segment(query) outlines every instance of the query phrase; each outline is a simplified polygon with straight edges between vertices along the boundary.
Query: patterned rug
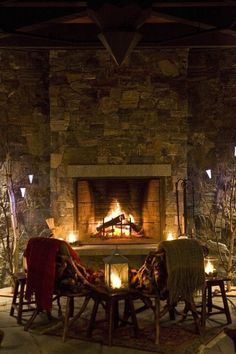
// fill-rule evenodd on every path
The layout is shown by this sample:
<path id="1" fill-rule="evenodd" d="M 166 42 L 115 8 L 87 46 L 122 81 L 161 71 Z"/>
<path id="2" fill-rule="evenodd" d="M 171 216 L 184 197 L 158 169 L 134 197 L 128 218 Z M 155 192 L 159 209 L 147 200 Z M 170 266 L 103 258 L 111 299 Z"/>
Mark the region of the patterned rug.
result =
<path id="1" fill-rule="evenodd" d="M 214 339 L 223 331 L 223 327 L 207 328 L 202 336 L 196 334 L 193 322 L 187 320 L 183 322 L 175 323 L 168 322 L 161 324 L 160 335 L 160 344 L 155 346 L 154 339 L 154 327 L 152 322 L 143 319 L 139 319 L 139 323 L 140 333 L 137 339 L 135 338 L 132 326 L 125 326 L 115 329 L 112 340 L 113 340 L 113 346 L 117 346 L 127 348 L 131 348 L 141 350 L 148 352 L 154 352 L 160 354 L 189 354 L 198 353 L 199 349 Z M 107 323 L 103 321 L 98 321 L 95 326 L 91 337 L 88 338 L 86 331 L 89 319 L 81 318 L 70 327 L 68 337 L 85 341 L 100 343 L 104 345 L 108 345 L 108 332 Z M 62 323 L 55 319 L 53 322 L 39 324 L 30 330 L 41 334 L 62 336 Z"/>

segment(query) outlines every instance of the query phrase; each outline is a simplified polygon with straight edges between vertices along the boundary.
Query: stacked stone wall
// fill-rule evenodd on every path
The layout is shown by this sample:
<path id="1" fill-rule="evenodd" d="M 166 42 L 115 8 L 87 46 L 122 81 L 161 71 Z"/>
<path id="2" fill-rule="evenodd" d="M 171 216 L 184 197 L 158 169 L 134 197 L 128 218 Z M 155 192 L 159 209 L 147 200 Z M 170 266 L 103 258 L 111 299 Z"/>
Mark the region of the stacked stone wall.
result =
<path id="1" fill-rule="evenodd" d="M 51 187 L 53 206 L 53 213 L 56 218 L 59 228 L 58 233 L 64 235 L 73 227 L 74 209 L 73 201 L 74 193 L 73 183 L 66 176 L 66 169 L 69 164 L 85 165 L 121 164 L 171 164 L 172 170 L 172 176 L 166 179 L 166 228 L 173 230 L 176 212 L 174 183 L 178 178 L 186 176 L 186 156 L 188 104 L 186 86 L 186 80 L 188 56 L 188 50 L 150 50 L 134 51 L 126 64 L 120 67 L 115 65 L 107 52 L 102 50 L 95 51 L 89 50 L 73 51 L 51 50 L 50 55 L 50 99 L 52 143 L 51 168 Z"/>

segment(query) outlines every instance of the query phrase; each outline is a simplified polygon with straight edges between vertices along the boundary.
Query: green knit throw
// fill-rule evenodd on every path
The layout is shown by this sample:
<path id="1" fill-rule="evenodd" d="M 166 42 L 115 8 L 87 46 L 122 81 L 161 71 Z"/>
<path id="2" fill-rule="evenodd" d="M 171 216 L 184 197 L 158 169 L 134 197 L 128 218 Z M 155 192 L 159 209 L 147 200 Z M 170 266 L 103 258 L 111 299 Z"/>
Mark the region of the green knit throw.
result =
<path id="1" fill-rule="evenodd" d="M 158 250 L 165 252 L 168 277 L 167 282 L 167 288 L 169 292 L 169 296 L 170 304 L 176 303 L 181 298 L 191 301 L 194 292 L 203 288 L 205 280 L 204 261 L 203 249 L 197 240 L 193 239 L 177 239 L 179 240 L 167 241 L 162 241 L 159 245 Z"/>

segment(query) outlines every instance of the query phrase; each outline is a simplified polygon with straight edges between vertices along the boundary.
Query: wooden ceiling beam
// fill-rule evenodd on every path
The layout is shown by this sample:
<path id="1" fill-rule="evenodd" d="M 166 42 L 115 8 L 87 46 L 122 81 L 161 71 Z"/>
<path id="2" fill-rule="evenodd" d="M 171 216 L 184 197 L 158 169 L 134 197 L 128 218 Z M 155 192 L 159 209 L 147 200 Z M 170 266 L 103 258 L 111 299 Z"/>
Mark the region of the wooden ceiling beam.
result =
<path id="1" fill-rule="evenodd" d="M 36 7 L 41 8 L 48 8 L 52 7 L 61 8 L 70 8 L 68 7 L 77 8 L 86 8 L 87 6 L 87 2 L 85 1 L 71 1 L 65 2 L 67 1 L 62 2 L 56 1 L 49 1 L 45 2 L 39 1 L 28 1 L 30 2 L 24 1 L 4 1 L 2 4 L 0 1 L 0 7 L 6 7 L 4 8 L 10 7 L 8 8 L 15 7 L 32 8 Z"/>
<path id="2" fill-rule="evenodd" d="M 77 13 L 68 15 L 57 17 L 54 18 L 46 21 L 43 21 L 26 26 L 18 27 L 13 33 L 17 33 L 17 31 L 24 32 L 26 33 L 42 29 L 53 24 L 58 24 L 63 23 L 74 20 L 79 17 L 82 17 L 87 16 L 87 12 L 83 12 L 85 11 Z M 12 34 L 12 33 L 2 33 L 1 35 L 0 33 L 0 38 L 1 38 L 13 35 Z"/>
<path id="3" fill-rule="evenodd" d="M 65 7 L 80 8 L 80 7 L 87 8 L 87 1 L 38 1 L 40 0 L 34 1 L 24 1 L 11 0 L 7 1 L 0 1 L 0 7 L 46 7 L 44 8 L 54 7 L 61 8 Z M 201 7 L 203 8 L 208 7 L 228 7 L 236 6 L 236 0 L 215 1 L 211 1 L 181 1 L 166 2 L 162 1 L 158 2 L 154 2 L 152 5 L 153 8 L 177 8 L 182 7 L 180 8 Z"/>
<path id="4" fill-rule="evenodd" d="M 156 2 L 152 4 L 152 8 L 184 8 L 199 7 L 203 8 L 212 7 L 229 7 L 236 6 L 236 1 L 232 1 L 197 1 L 185 2 L 181 1 L 177 2 Z"/>
<path id="5" fill-rule="evenodd" d="M 155 14 L 158 18 L 162 18 L 167 20 L 173 22 L 184 24 L 190 26 L 197 27 L 195 28 L 203 29 L 207 30 L 217 28 L 214 26 L 210 25 L 206 23 L 202 23 L 197 21 L 189 20 L 184 18 L 171 15 L 162 13 L 162 12 L 152 10 L 152 15 L 155 16 Z"/>

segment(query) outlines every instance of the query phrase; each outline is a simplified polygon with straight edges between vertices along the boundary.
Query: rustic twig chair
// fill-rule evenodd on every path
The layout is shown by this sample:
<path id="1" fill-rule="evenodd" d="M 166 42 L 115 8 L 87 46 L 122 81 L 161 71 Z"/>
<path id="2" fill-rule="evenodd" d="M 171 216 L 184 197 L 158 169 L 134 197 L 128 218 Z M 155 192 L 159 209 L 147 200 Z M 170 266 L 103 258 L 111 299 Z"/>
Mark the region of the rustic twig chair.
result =
<path id="1" fill-rule="evenodd" d="M 139 312 L 148 308 L 152 308 L 154 312 L 155 318 L 156 336 L 155 341 L 157 345 L 159 343 L 160 329 L 160 318 L 169 312 L 170 319 L 175 319 L 176 307 L 180 299 L 184 304 L 184 308 L 182 314 L 183 319 L 186 318 L 188 312 L 191 312 L 195 323 L 197 332 L 201 335 L 201 325 L 199 316 L 194 301 L 194 295 L 197 290 L 203 290 L 205 283 L 204 260 L 203 250 L 200 244 L 195 239 L 180 239 L 178 240 L 161 242 L 156 252 L 151 252 L 147 258 L 145 264 L 138 271 L 133 280 L 133 284 L 141 279 L 141 285 L 138 297 L 144 302 L 144 306 L 136 310 Z M 163 299 L 165 304 L 161 309 L 160 304 Z M 148 278 L 148 286 L 143 286 L 142 282 L 146 283 Z"/>
<path id="2" fill-rule="evenodd" d="M 69 326 L 69 318 L 73 316 L 74 312 L 74 298 L 83 297 L 84 301 L 80 310 L 76 315 L 77 319 L 85 309 L 90 299 L 90 290 L 86 278 L 77 267 L 74 252 L 66 242 L 56 239 L 50 238 L 38 237 L 32 238 L 28 242 L 25 254 L 27 262 L 26 290 L 25 297 L 29 300 L 33 295 L 35 298 L 36 308 L 24 327 L 25 331 L 29 330 L 38 314 L 41 312 L 46 312 L 49 319 L 51 318 L 52 302 L 57 299 L 59 317 L 62 315 L 60 298 L 66 297 L 66 306 L 65 315 L 63 321 L 64 325 L 63 330 L 63 341 L 65 340 Z M 80 280 L 76 284 L 72 278 L 68 278 L 66 283 L 62 276 L 69 264 L 71 266 L 70 275 L 74 275 Z M 63 264 L 60 263 L 62 259 Z"/>

